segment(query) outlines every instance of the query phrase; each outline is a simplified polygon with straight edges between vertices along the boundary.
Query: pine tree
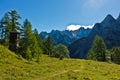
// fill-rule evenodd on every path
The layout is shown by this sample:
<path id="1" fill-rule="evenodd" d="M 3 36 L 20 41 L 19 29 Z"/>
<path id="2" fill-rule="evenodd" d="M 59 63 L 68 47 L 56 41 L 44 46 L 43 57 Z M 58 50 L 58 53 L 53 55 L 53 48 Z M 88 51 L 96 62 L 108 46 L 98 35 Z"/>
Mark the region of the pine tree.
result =
<path id="1" fill-rule="evenodd" d="M 88 53 L 88 59 L 96 60 L 101 61 L 105 61 L 106 60 L 105 57 L 106 50 L 106 46 L 102 38 L 97 35 L 95 38 L 95 41 L 94 39 L 92 47 Z"/>
<path id="2" fill-rule="evenodd" d="M 49 35 L 47 39 L 44 43 L 44 53 L 50 56 L 52 56 L 53 52 L 53 48 L 54 50 L 53 45 L 53 44 L 52 40 L 50 36 Z"/>
<path id="3" fill-rule="evenodd" d="M 120 64 L 120 47 L 113 47 L 111 50 L 111 54 L 112 52 L 111 57 L 113 62 L 119 64 Z"/>

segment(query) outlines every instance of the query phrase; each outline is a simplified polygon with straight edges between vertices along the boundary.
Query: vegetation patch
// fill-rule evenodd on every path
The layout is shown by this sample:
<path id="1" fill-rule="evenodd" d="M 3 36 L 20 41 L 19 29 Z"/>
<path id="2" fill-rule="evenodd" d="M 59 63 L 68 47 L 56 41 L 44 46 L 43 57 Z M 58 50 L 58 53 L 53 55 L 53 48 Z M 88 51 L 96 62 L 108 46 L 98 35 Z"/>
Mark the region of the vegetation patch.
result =
<path id="1" fill-rule="evenodd" d="M 57 59 L 59 58 L 48 57 L 48 55 L 42 55 L 40 58 L 40 62 L 38 63 L 32 61 L 28 61 L 19 56 L 14 53 L 10 51 L 6 48 L 4 46 L 0 46 L 0 80 L 97 80 L 95 79 L 100 80 L 119 80 L 120 78 L 120 65 L 114 64 L 112 63 L 100 62 L 89 60 L 72 59 L 68 59 L 66 58 L 62 60 Z M 3 56 L 5 57 L 2 57 Z"/>

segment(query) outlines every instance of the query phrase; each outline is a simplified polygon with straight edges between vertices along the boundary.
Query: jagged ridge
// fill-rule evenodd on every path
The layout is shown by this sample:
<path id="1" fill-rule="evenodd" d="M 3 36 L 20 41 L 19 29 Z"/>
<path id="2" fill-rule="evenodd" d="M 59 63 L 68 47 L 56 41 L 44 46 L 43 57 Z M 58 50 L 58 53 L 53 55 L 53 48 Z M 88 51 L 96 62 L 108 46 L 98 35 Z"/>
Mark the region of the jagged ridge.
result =
<path id="1" fill-rule="evenodd" d="M 56 45 L 60 43 L 61 43 L 67 46 L 73 42 L 74 41 L 78 39 L 83 37 L 87 37 L 91 30 L 92 29 L 86 28 L 88 29 L 84 29 L 82 26 L 80 29 L 74 31 L 64 30 L 66 31 L 53 30 L 49 33 L 45 32 L 41 32 L 40 35 L 42 39 L 46 39 L 48 35 L 52 37 L 54 45 Z"/>
<path id="2" fill-rule="evenodd" d="M 70 56 L 73 58 L 86 58 L 88 52 L 92 45 L 92 43 L 94 39 L 95 36 L 97 35 L 101 36 L 104 40 L 106 44 L 108 49 L 112 48 L 114 46 L 120 46 L 120 36 L 119 38 L 120 34 L 120 21 L 118 21 L 119 19 L 118 20 L 119 16 L 117 19 L 114 19 L 110 14 L 108 15 L 107 15 L 105 19 L 100 23 L 96 23 L 93 28 L 91 32 L 90 33 L 87 38 L 81 39 L 78 40 L 72 43 L 69 47 L 70 52 Z"/>

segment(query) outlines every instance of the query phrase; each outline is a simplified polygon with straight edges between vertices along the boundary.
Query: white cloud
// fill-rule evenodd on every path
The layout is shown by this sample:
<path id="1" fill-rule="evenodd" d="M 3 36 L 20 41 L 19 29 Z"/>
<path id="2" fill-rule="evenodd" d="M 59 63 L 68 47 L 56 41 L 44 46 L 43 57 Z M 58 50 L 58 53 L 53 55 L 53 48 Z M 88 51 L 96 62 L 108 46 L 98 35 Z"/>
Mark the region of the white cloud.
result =
<path id="1" fill-rule="evenodd" d="M 86 28 L 84 29 L 88 28 L 91 28 L 95 25 L 87 25 L 89 26 L 81 25 L 76 25 L 72 24 L 67 26 L 67 30 L 68 30 L 72 31 L 77 30 L 82 27 Z"/>
<path id="2" fill-rule="evenodd" d="M 68 27 L 67 25 L 67 30 L 76 30 L 80 28 L 82 26 L 78 25 L 69 25 Z"/>

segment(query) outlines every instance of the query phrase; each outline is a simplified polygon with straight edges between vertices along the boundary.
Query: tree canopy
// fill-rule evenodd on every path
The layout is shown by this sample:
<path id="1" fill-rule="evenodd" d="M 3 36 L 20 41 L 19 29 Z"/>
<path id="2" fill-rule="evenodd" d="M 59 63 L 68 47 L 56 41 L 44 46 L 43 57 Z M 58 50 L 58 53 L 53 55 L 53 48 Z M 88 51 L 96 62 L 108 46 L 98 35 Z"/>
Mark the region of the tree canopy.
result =
<path id="1" fill-rule="evenodd" d="M 93 43 L 93 44 L 89 52 L 88 53 L 88 59 L 96 60 L 101 61 L 105 61 L 106 47 L 106 46 L 103 39 L 99 36 L 97 35 L 94 40 Z"/>
<path id="2" fill-rule="evenodd" d="M 64 45 L 63 44 L 59 44 L 55 46 L 54 49 L 54 56 L 57 57 L 64 57 L 69 58 L 69 52 L 68 48 Z"/>

